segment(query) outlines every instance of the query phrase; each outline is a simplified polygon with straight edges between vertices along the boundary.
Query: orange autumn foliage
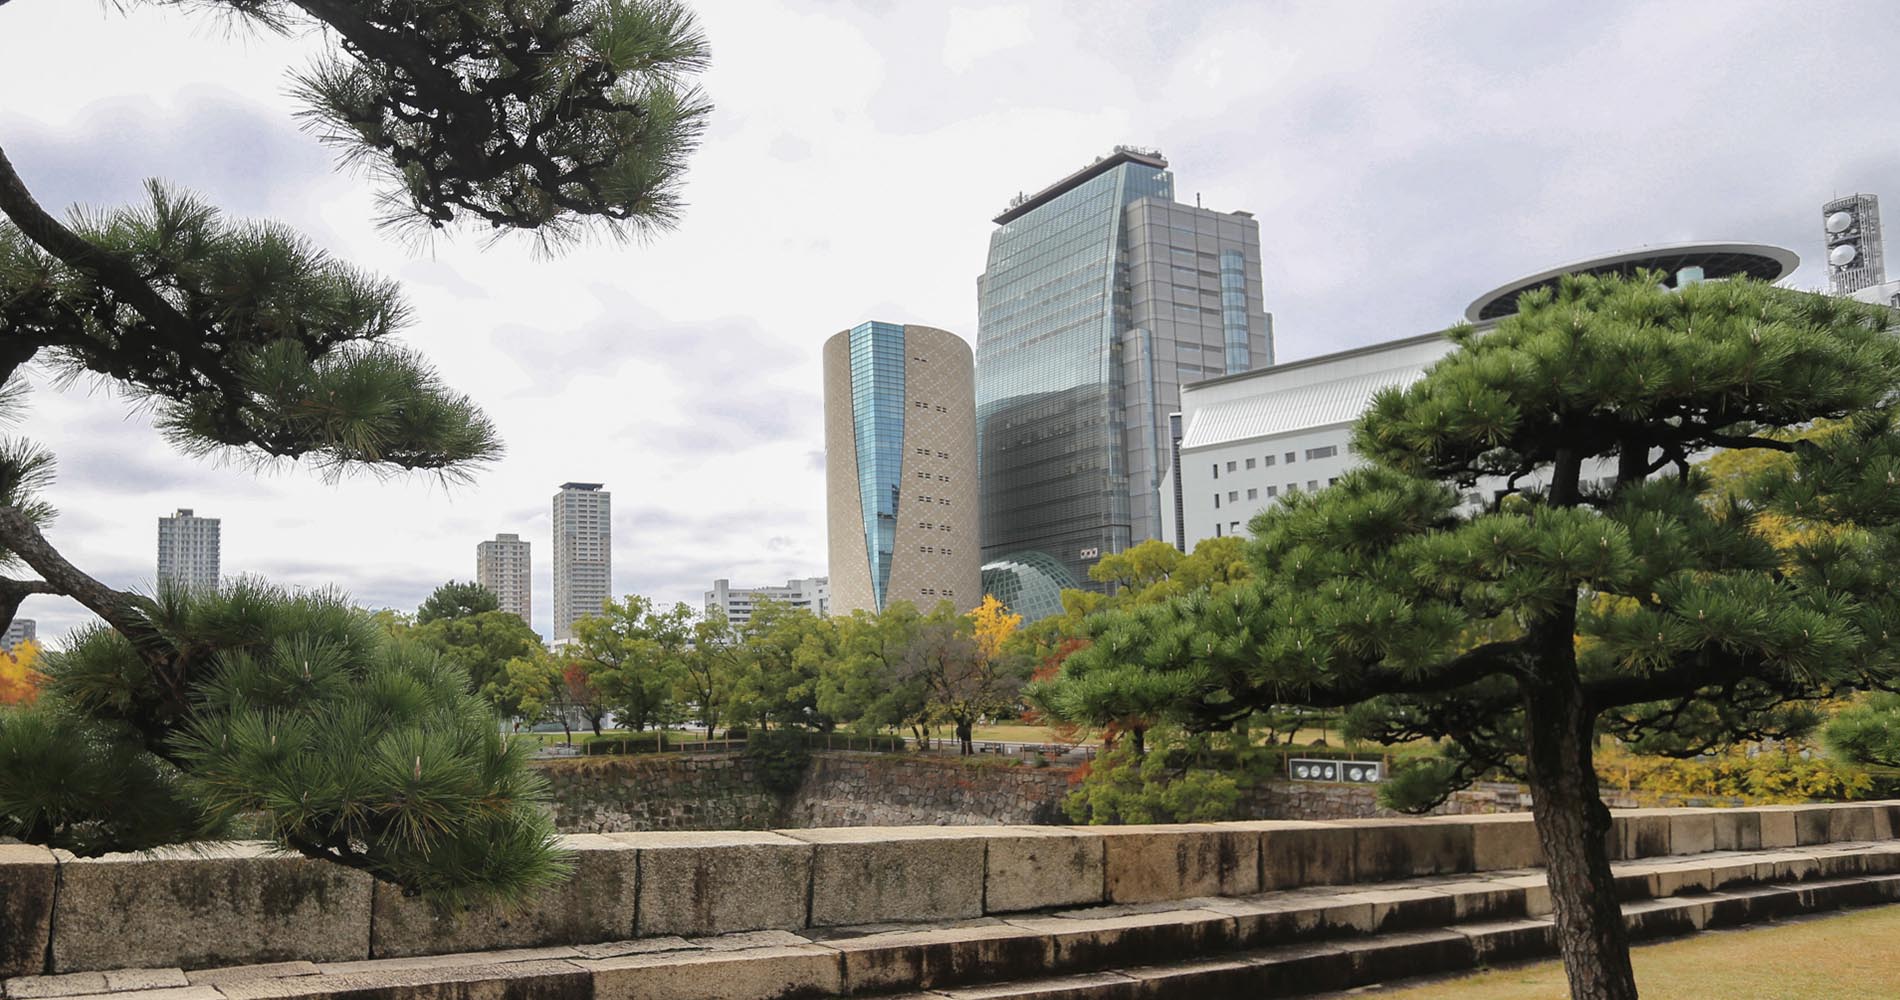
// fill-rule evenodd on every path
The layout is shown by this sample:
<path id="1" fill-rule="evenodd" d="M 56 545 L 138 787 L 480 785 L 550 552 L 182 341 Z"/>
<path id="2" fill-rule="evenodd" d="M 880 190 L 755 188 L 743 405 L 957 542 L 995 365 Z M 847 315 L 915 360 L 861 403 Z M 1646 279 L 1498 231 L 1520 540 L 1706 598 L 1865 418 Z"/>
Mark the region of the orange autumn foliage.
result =
<path id="1" fill-rule="evenodd" d="M 11 651 L 0 652 L 0 705 L 21 705 L 33 703 L 45 676 L 33 668 L 39 656 L 39 646 L 29 639 L 18 644 Z"/>

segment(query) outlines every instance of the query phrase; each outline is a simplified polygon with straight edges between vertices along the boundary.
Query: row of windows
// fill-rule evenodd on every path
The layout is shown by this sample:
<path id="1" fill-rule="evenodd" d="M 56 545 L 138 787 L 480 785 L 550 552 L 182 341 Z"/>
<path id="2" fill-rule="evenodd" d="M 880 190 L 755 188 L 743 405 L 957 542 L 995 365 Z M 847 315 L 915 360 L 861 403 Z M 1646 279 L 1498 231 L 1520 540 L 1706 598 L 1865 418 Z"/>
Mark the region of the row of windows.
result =
<path id="1" fill-rule="evenodd" d="M 937 554 L 953 554 L 953 550 L 949 547 L 918 546 L 918 551 L 922 553 Z"/>
<path id="2" fill-rule="evenodd" d="M 934 498 L 930 496 L 919 494 L 916 498 L 919 503 L 928 503 L 935 502 L 943 506 L 949 506 L 951 502 L 949 498 Z"/>
<path id="3" fill-rule="evenodd" d="M 954 590 L 949 588 L 943 588 L 940 593 L 937 589 L 931 588 L 922 588 L 919 593 L 929 596 L 933 596 L 954 597 Z"/>
<path id="4" fill-rule="evenodd" d="M 928 457 L 933 454 L 931 449 L 917 447 L 914 450 L 917 455 Z M 940 451 L 935 451 L 934 456 L 941 459 L 948 459 L 950 456 L 948 452 Z"/>
<path id="5" fill-rule="evenodd" d="M 928 410 L 933 408 L 935 412 L 943 413 L 947 413 L 947 407 L 942 405 L 933 405 L 921 400 L 916 400 L 913 404 L 915 408 L 924 409 Z"/>
<path id="6" fill-rule="evenodd" d="M 1259 488 L 1250 488 L 1245 491 L 1247 501 L 1259 500 Z M 1239 502 L 1240 491 L 1227 491 L 1226 499 L 1230 504 Z M 1280 494 L 1276 486 L 1266 486 L 1266 498 L 1275 498 Z M 1299 485 L 1293 481 L 1285 485 L 1286 492 L 1290 494 L 1299 491 Z M 1316 491 L 1319 487 L 1318 480 L 1308 480 L 1305 487 L 1309 491 Z M 1214 496 L 1214 508 L 1220 509 L 1222 496 L 1217 492 Z M 1327 480 L 1328 487 L 1337 484 L 1339 477 L 1332 477 Z"/>
<path id="7" fill-rule="evenodd" d="M 945 532 L 950 532 L 953 528 L 946 523 L 940 525 L 928 522 L 918 522 L 918 528 L 925 530 L 939 530 Z"/>
<path id="8" fill-rule="evenodd" d="M 1334 457 L 1338 455 L 1338 447 L 1333 445 L 1305 449 L 1305 459 L 1311 461 Z M 1273 467 L 1276 463 L 1276 455 L 1266 455 L 1260 461 L 1264 467 Z M 1240 467 L 1240 460 L 1231 460 L 1226 462 L 1226 471 L 1230 473 L 1236 472 Z M 1298 456 L 1297 452 L 1285 452 L 1284 457 L 1285 464 L 1293 464 Z M 1256 459 L 1250 457 L 1244 460 L 1244 468 L 1248 470 L 1256 469 Z M 1213 463 L 1213 478 L 1218 479 L 1221 472 L 1220 463 Z"/>
<path id="9" fill-rule="evenodd" d="M 934 475 L 925 470 L 920 470 L 915 473 L 917 478 L 925 480 L 929 480 L 934 479 L 939 482 L 947 483 L 951 481 L 951 477 L 947 475 L 939 474 Z"/>

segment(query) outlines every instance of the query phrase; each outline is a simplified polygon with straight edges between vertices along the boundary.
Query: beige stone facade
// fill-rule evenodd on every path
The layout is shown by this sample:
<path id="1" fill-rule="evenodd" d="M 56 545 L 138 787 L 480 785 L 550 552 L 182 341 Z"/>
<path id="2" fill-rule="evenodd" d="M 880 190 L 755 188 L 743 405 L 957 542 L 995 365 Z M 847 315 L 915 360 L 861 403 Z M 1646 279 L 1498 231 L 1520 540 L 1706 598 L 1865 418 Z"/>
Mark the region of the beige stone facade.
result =
<path id="1" fill-rule="evenodd" d="M 873 391 L 888 400 L 893 393 L 900 397 L 903 427 L 899 467 L 877 471 L 886 488 L 895 485 L 897 498 L 894 539 L 883 606 L 903 599 L 926 611 L 947 599 L 961 609 L 973 608 L 981 599 L 973 355 L 968 343 L 953 333 L 928 327 L 905 325 L 900 378 L 888 365 L 879 371 Z M 852 331 L 846 330 L 828 339 L 824 351 L 829 556 L 833 614 L 879 609 L 868 544 L 859 474 L 876 456 L 859 454 L 853 402 Z"/>

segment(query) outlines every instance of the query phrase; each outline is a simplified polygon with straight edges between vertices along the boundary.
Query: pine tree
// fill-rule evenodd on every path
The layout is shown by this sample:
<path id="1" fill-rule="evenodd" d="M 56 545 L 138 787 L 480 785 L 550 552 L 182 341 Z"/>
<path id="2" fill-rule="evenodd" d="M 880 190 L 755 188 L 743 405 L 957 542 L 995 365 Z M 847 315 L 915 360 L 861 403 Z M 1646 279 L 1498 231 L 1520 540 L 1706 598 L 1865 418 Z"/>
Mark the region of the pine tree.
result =
<path id="1" fill-rule="evenodd" d="M 1572 279 L 1520 299 L 1519 313 L 1489 332 L 1454 331 L 1460 346 L 1409 388 L 1382 393 L 1354 430 L 1354 450 L 1371 463 L 1325 491 L 1295 496 L 1253 519 L 1252 579 L 1224 590 L 1092 618 L 1093 645 L 1074 654 L 1037 698 L 1064 718 L 1099 721 L 1134 712 L 1218 731 L 1274 706 L 1349 707 L 1356 734 L 1386 741 L 1446 740 L 1447 756 L 1387 789 L 1397 804 L 1423 809 L 1482 773 L 1505 772 L 1529 783 L 1573 997 L 1622 1000 L 1636 995 L 1604 841 L 1610 824 L 1591 761 L 1599 733 L 1650 751 L 1686 755 L 1744 740 L 1785 736 L 1813 725 L 1805 703 L 1897 679 L 1900 596 L 1890 568 L 1900 562 L 1899 348 L 1885 310 L 1736 279 L 1665 290 L 1652 275 Z M 1694 461 L 1716 448 L 1786 455 L 1714 490 Z M 1842 421 L 1831 434 L 1803 437 L 1794 433 L 1818 420 Z M 1496 494 L 1481 506 L 1464 500 L 1474 489 Z"/>
<path id="2" fill-rule="evenodd" d="M 72 564 L 45 539 L 53 458 L 28 440 L 0 438 L 0 629 L 30 594 L 69 595 L 105 622 L 42 660 L 46 690 L 35 707 L 0 716 L 0 833 L 86 852 L 143 847 L 222 832 L 237 813 L 257 813 L 281 844 L 444 900 L 524 894 L 562 872 L 518 744 L 510 747 L 458 668 L 327 594 L 290 594 L 250 580 L 215 593 L 115 591 Z M 0 148 L 0 423 L 23 405 L 28 367 L 56 380 L 95 383 L 152 414 L 160 431 L 185 454 L 265 464 L 304 462 L 328 477 L 356 470 L 464 477 L 501 453 L 495 430 L 471 400 L 446 388 L 423 359 L 390 339 L 410 317 L 397 285 L 336 260 L 281 223 L 230 220 L 202 199 L 151 180 L 143 204 L 57 218 L 41 205 Z M 679 213 L 678 182 L 709 108 L 687 79 L 706 64 L 706 45 L 689 12 L 670 0 L 123 0 L 205 10 L 275 33 L 321 30 L 334 49 L 295 81 L 312 131 L 384 182 L 383 222 L 416 235 L 473 227 L 499 235 L 524 232 L 549 252 L 592 232 L 623 239 L 670 227 Z"/>

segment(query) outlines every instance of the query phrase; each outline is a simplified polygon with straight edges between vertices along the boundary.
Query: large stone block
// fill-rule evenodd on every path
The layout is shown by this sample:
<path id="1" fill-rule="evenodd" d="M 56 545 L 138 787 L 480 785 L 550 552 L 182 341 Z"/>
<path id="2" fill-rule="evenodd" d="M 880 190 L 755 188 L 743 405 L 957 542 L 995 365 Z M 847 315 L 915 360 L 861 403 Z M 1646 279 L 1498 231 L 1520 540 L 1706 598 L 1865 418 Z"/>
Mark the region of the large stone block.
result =
<path id="1" fill-rule="evenodd" d="M 1299 821 L 1261 821 L 1233 826 L 1258 831 L 1260 839 L 1260 874 L 1262 890 L 1319 885 L 1343 885 L 1355 881 L 1354 860 L 1354 835 L 1351 828 L 1334 823 Z"/>
<path id="2" fill-rule="evenodd" d="M 1632 860 L 1670 855 L 1671 851 L 1671 837 L 1673 826 L 1669 809 L 1645 809 L 1619 810 L 1613 814 L 1611 834 L 1612 860 Z"/>
<path id="3" fill-rule="evenodd" d="M 1478 872 L 1542 867 L 1545 861 L 1533 818 L 1529 813 L 1497 813 L 1442 818 L 1439 822 L 1467 824 L 1471 828 L 1473 870 Z"/>
<path id="4" fill-rule="evenodd" d="M 1761 814 L 1755 810 L 1737 808 L 1714 811 L 1714 849 L 1721 851 L 1752 851 L 1762 848 L 1761 833 Z"/>
<path id="5" fill-rule="evenodd" d="M 816 927 L 903 921 L 971 919 L 982 915 L 986 839 L 1000 828 L 916 827 L 867 827 L 779 831 L 785 836 L 814 845 L 810 925 Z"/>
<path id="6" fill-rule="evenodd" d="M 43 847 L 19 844 L 0 844 L 0 979 L 40 974 L 44 969 L 54 911 L 57 865 L 53 852 Z"/>
<path id="7" fill-rule="evenodd" d="M 1758 848 L 1765 849 L 1791 848 L 1797 845 L 1796 816 L 1790 807 L 1763 807 L 1752 810 L 1757 815 L 1758 839 Z"/>
<path id="8" fill-rule="evenodd" d="M 58 851 L 61 864 L 52 949 L 54 972 L 147 967 L 196 968 L 289 960 L 336 961 L 365 958 L 369 952 L 371 881 L 367 875 L 335 864 L 275 853 L 262 844 L 233 843 L 80 859 Z"/>
<path id="9" fill-rule="evenodd" d="M 1435 823 L 1412 820 L 1350 820 L 1343 823 L 1353 829 L 1355 878 L 1360 881 L 1376 881 L 1424 875 L 1463 873 L 1474 871 L 1472 824 L 1465 823 Z"/>
<path id="10" fill-rule="evenodd" d="M 1673 810 L 1670 816 L 1670 854 L 1675 855 L 1691 855 L 1711 852 L 1716 849 L 1716 809 L 1684 809 Z"/>
<path id="11" fill-rule="evenodd" d="M 815 1000 L 839 996 L 844 990 L 839 952 L 816 945 L 798 945 L 744 950 L 649 954 L 576 962 L 593 973 L 593 991 L 588 1000 Z"/>
<path id="12" fill-rule="evenodd" d="M 1260 834 L 1248 824 L 1177 824 L 1101 828 L 1100 835 L 1104 838 L 1107 893 L 1111 902 L 1124 903 L 1160 901 L 1198 897 L 1243 895 L 1260 891 Z"/>
<path id="13" fill-rule="evenodd" d="M 1101 903 L 1106 899 L 1105 840 L 1091 831 L 1038 827 L 1015 827 L 986 839 L 987 852 L 983 907 L 987 913 L 1006 913 L 1054 907 Z"/>
<path id="14" fill-rule="evenodd" d="M 634 935 L 637 875 L 635 849 L 603 835 L 580 834 L 564 837 L 564 846 L 574 853 L 575 869 L 571 879 L 521 904 L 479 906 L 441 915 L 422 899 L 404 896 L 401 890 L 379 882 L 374 892 L 374 933 L 369 947 L 374 958 L 386 958 L 553 945 L 569 945 L 624 939 Z"/>
<path id="15" fill-rule="evenodd" d="M 1875 807 L 1864 804 L 1841 804 L 1828 809 L 1828 829 L 1827 840 L 1832 843 L 1853 842 L 1865 842 L 1882 838 L 1877 829 L 1877 821 L 1886 819 L 1884 809 L 1877 811 Z"/>
<path id="16" fill-rule="evenodd" d="M 636 850 L 639 875 L 636 933 L 641 937 L 657 935 L 704 936 L 765 929 L 798 929 L 806 926 L 813 853 L 812 845 L 768 832 L 722 831 L 718 832 L 657 832 L 608 835 Z"/>

